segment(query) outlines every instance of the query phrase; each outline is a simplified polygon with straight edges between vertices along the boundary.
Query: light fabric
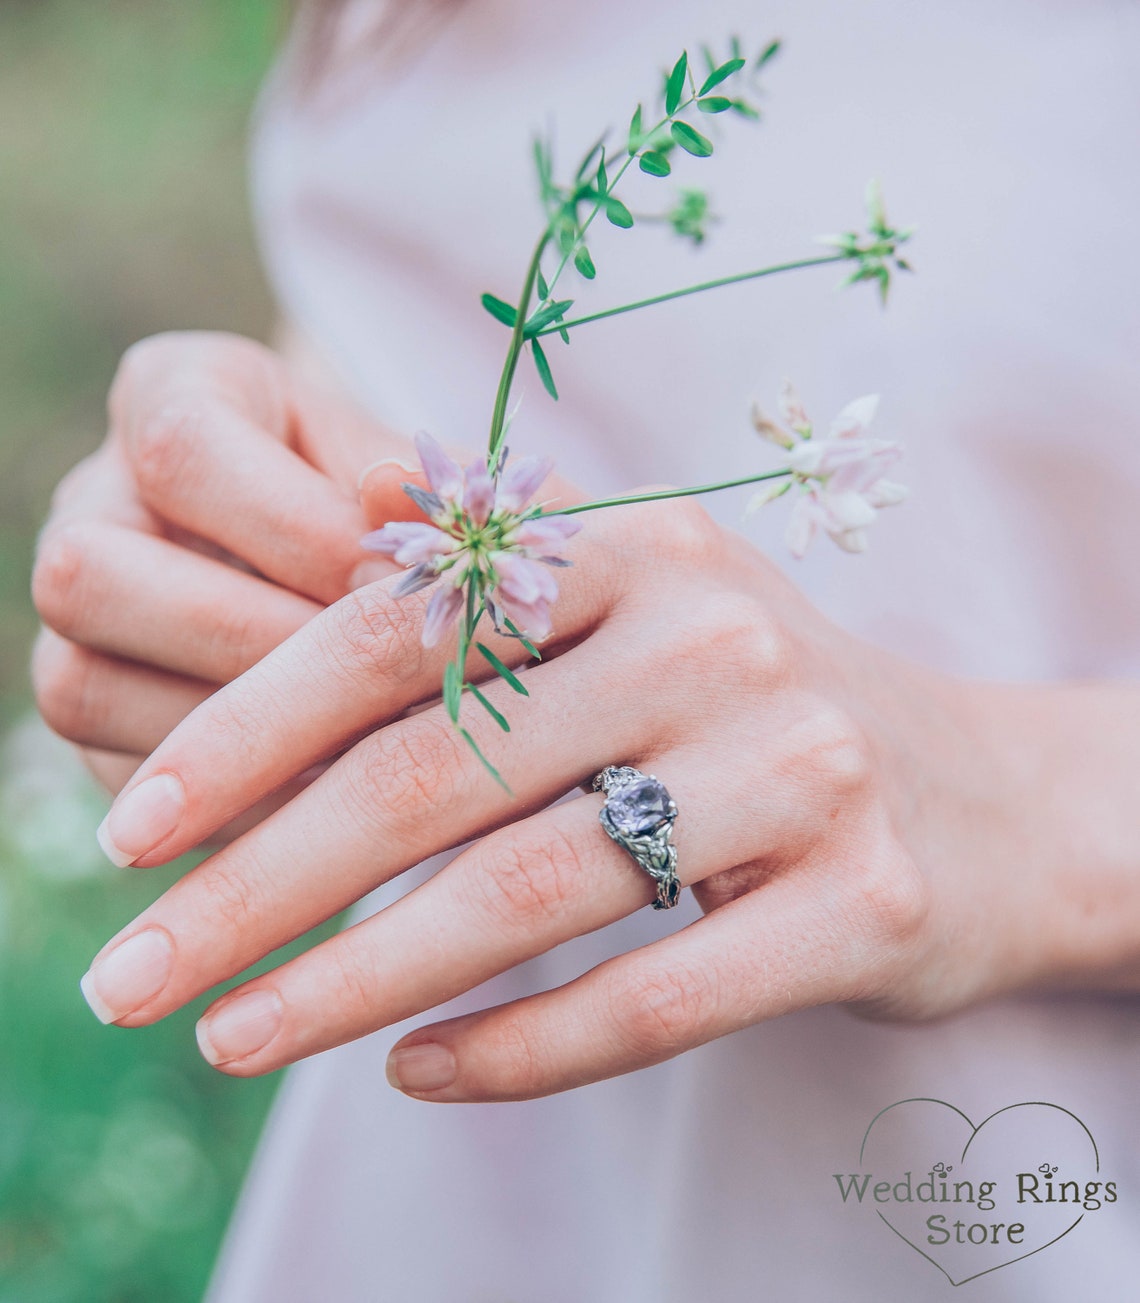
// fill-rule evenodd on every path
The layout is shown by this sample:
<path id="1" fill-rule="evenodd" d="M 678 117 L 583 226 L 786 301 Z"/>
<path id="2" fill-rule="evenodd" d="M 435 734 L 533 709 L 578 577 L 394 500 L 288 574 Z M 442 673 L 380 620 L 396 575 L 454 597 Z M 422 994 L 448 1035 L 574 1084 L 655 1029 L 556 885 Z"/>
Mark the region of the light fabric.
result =
<path id="1" fill-rule="evenodd" d="M 552 123 L 562 172 L 606 122 L 619 126 L 681 47 L 739 32 L 751 49 L 775 34 L 787 42 L 768 74 L 763 125 L 708 120 L 725 157 L 679 161 L 678 179 L 708 185 L 724 221 L 699 253 L 657 230 L 628 233 L 597 223 L 595 285 L 568 278 L 583 311 L 812 251 L 811 236 L 860 225 L 863 184 L 879 176 L 894 219 L 921 228 L 912 253 L 919 275 L 900 279 L 886 313 L 867 286 L 837 294 L 834 268 L 743 286 L 590 327 L 548 350 L 563 398 L 552 405 L 523 360 L 525 398 L 511 438 L 517 450 L 549 449 L 566 475 L 598 494 L 647 481 L 700 482 L 776 463 L 746 422 L 751 395 L 772 407 L 782 376 L 792 375 L 818 422 L 869 390 L 884 396 L 873 433 L 905 441 L 911 501 L 874 524 L 870 555 L 852 559 L 822 539 L 802 564 L 785 557 L 785 503 L 742 526 L 743 493 L 705 500 L 711 512 L 777 557 L 831 617 L 878 644 L 958 674 L 1015 679 L 1134 676 L 1140 668 L 1140 580 L 1136 572 L 1140 480 L 1140 296 L 1137 292 L 1139 6 L 1128 0 L 904 0 L 625 4 L 471 0 L 440 37 L 403 67 L 381 64 L 355 100 L 297 109 L 278 91 L 267 94 L 254 150 L 256 200 L 266 257 L 285 310 L 328 351 L 350 386 L 386 421 L 474 447 L 483 441 L 505 339 L 477 302 L 484 289 L 512 299 L 540 219 L 529 158 L 531 132 Z M 406 1300 L 416 1303 L 747 1303 L 765 1298 L 900 1303 L 951 1289 L 929 1262 L 838 1199 L 832 1173 L 855 1171 L 861 1135 L 880 1108 L 909 1096 L 938 1096 L 975 1118 L 1028 1098 L 1057 1102 L 1085 1120 L 1124 1193 L 1055 1246 L 966 1286 L 974 1300 L 1128 1299 L 1140 1272 L 1135 1094 L 1140 1062 L 1136 1000 L 1072 996 L 1001 1001 L 928 1027 L 871 1026 L 837 1009 L 815 1009 L 747 1030 L 653 1069 L 549 1099 L 512 1105 L 432 1106 L 405 1099 L 383 1082 L 386 1049 L 427 1015 L 298 1066 L 284 1083 L 215 1277 L 211 1303 Z M 674 917 L 647 911 L 491 981 L 445 1011 L 474 1009 L 556 984 L 697 916 L 690 900 Z M 673 186 L 634 176 L 627 201 L 638 212 L 661 203 Z M 368 903 L 375 909 L 434 869 L 428 864 Z"/>

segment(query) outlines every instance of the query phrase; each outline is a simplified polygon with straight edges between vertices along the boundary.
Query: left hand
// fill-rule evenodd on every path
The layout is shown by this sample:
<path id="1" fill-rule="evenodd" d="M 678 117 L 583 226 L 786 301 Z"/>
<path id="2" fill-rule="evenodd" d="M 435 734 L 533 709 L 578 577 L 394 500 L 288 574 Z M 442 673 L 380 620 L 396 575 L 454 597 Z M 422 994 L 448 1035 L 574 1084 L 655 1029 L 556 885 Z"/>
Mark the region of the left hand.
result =
<path id="1" fill-rule="evenodd" d="M 356 493 L 360 469 L 379 459 L 410 455 L 412 446 L 367 416 L 321 372 L 321 362 L 293 330 L 289 358 L 248 339 L 217 332 L 170 332 L 140 341 L 124 354 L 109 395 L 107 437 L 60 482 L 38 541 L 32 593 L 43 624 L 33 655 L 32 676 L 40 711 L 52 729 L 76 744 L 91 769 L 113 792 L 123 787 L 143 759 L 192 708 L 257 661 L 320 610 L 360 583 L 392 572 L 392 566 L 359 547 L 366 520 Z M 381 512 L 410 506 L 402 501 L 363 504 Z"/>
<path id="2" fill-rule="evenodd" d="M 124 859 L 147 867 L 172 859 L 305 769 L 350 747 L 322 776 L 260 825 L 189 873 L 102 950 L 84 987 L 100 1015 L 127 1027 L 152 1023 L 437 851 L 482 837 L 428 881 L 376 915 L 219 998 L 199 1024 L 203 1053 L 228 1074 L 258 1075 L 427 1010 L 527 959 L 647 905 L 652 882 L 598 825 L 599 795 L 545 807 L 609 764 L 630 764 L 659 776 L 678 803 L 679 874 L 708 916 L 646 947 L 611 959 L 564 987 L 412 1032 L 389 1060 L 394 1083 L 426 1100 L 490 1100 L 538 1096 L 645 1066 L 762 1019 L 835 1000 L 884 1017 L 926 1018 L 1050 976 L 1051 884 L 1018 833 L 1017 794 L 977 740 L 992 731 L 993 701 L 975 702 L 969 687 L 882 653 L 829 624 L 759 552 L 686 500 L 599 511 L 573 542 L 544 662 L 523 669 L 528 699 L 493 678 L 483 689 L 513 725 L 507 736 L 472 702 L 463 721 L 515 792 L 512 799 L 491 780 L 437 704 L 401 718 L 407 707 L 435 700 L 450 646 L 421 647 L 422 613 L 432 590 L 394 602 L 387 579 L 347 595 L 192 713 L 141 767 L 112 809 L 107 826 Z M 520 664 L 517 642 L 491 640 L 503 660 Z"/>

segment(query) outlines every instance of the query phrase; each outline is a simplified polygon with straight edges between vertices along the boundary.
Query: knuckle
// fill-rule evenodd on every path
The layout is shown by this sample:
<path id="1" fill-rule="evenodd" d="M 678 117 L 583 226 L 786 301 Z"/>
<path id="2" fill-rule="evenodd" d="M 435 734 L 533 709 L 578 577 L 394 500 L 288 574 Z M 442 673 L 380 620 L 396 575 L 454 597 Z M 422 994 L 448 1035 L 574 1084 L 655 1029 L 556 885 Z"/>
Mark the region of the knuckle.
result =
<path id="1" fill-rule="evenodd" d="M 40 637 L 34 647 L 32 661 L 32 680 L 37 706 L 43 719 L 53 731 L 73 742 L 92 743 L 97 741 L 102 712 L 99 707 L 98 676 L 99 659 L 73 644 L 57 638 Z"/>
<path id="2" fill-rule="evenodd" d="M 52 529 L 42 536 L 36 555 L 32 576 L 32 596 L 35 607 L 43 622 L 64 635 L 76 628 L 84 603 L 84 592 L 90 572 L 94 538 L 92 529 L 86 525 L 70 524 Z"/>
<path id="3" fill-rule="evenodd" d="M 670 561 L 678 559 L 689 562 L 718 553 L 723 546 L 723 534 L 707 511 L 693 498 L 676 498 L 653 504 L 645 504 L 657 518 L 653 523 L 652 536 L 659 540 L 659 546 Z"/>
<path id="4" fill-rule="evenodd" d="M 765 694 L 790 682 L 797 656 L 787 626 L 766 610 L 763 604 L 744 594 L 721 590 L 705 596 L 693 621 L 674 622 L 663 634 L 658 647 L 667 672 L 681 678 L 694 678 L 706 686 L 709 679 Z"/>
<path id="5" fill-rule="evenodd" d="M 795 650 L 787 627 L 759 601 L 745 594 L 724 592 L 709 596 L 704 619 L 711 648 L 721 655 L 745 662 L 750 680 L 770 683 L 786 679 L 795 660 Z"/>
<path id="6" fill-rule="evenodd" d="M 257 872 L 247 858 L 243 863 L 205 867 L 199 882 L 205 905 L 204 916 L 216 922 L 220 920 L 229 926 L 229 932 L 239 934 L 257 918 L 259 893 L 256 884 Z"/>
<path id="7" fill-rule="evenodd" d="M 540 1021 L 507 1007 L 486 1021 L 480 1031 L 481 1061 L 490 1065 L 489 1078 L 484 1084 L 488 1097 L 500 1100 L 533 1098 L 550 1090 L 549 1064 L 557 1057 Z"/>
<path id="8" fill-rule="evenodd" d="M 483 866 L 469 876 L 470 889 L 483 916 L 489 918 L 496 927 L 506 926 L 527 932 L 548 931 L 551 924 L 566 919 L 571 902 L 580 894 L 582 863 L 576 848 L 566 834 L 556 830 L 540 837 L 515 835 L 488 844 Z"/>
<path id="9" fill-rule="evenodd" d="M 792 730 L 789 739 L 791 754 L 790 766 L 795 770 L 800 785 L 831 801 L 853 797 L 871 786 L 874 778 L 873 759 L 865 735 L 851 716 L 827 701 L 812 702 Z"/>
<path id="10" fill-rule="evenodd" d="M 287 420 L 279 356 L 257 341 L 235 334 L 213 331 L 172 331 L 149 336 L 132 345 L 122 356 L 110 389 L 108 407 L 112 425 L 132 442 L 149 423 L 144 416 L 141 425 L 136 410 L 142 398 L 163 394 L 176 402 L 191 394 L 214 393 L 249 402 L 250 409 L 272 429 L 281 430 Z"/>
<path id="11" fill-rule="evenodd" d="M 201 431 L 209 416 L 209 400 L 185 396 L 169 399 L 138 422 L 131 436 L 131 459 L 137 483 L 144 497 L 165 499 L 176 486 L 183 483 L 195 453 L 201 443 Z"/>
<path id="12" fill-rule="evenodd" d="M 459 739 L 448 724 L 425 713 L 389 726 L 373 735 L 356 748 L 350 783 L 357 812 L 366 811 L 370 819 L 378 818 L 404 842 L 432 846 L 433 830 L 424 818 L 425 809 L 434 811 L 450 806 L 456 794 L 462 762 Z"/>
<path id="13" fill-rule="evenodd" d="M 676 965 L 665 967 L 659 965 L 622 977 L 611 984 L 610 1005 L 617 1035 L 623 1047 L 631 1051 L 640 1059 L 664 1059 L 711 1035 L 716 1012 L 717 997 L 711 974 Z"/>
<path id="14" fill-rule="evenodd" d="M 938 957 L 931 938 L 931 891 L 928 883 L 909 857 L 900 851 L 894 857 L 886 856 L 876 867 L 862 875 L 858 901 L 846 912 L 855 936 L 861 938 L 860 961 L 844 1002 L 857 1014 L 873 1021 L 920 1022 L 945 1013 L 955 1005 L 960 982 Z"/>
<path id="15" fill-rule="evenodd" d="M 274 740 L 287 734 L 290 722 L 296 717 L 296 701 L 280 686 L 272 689 L 264 682 L 259 682 L 254 692 L 241 680 L 236 680 L 216 691 L 189 720 L 187 739 L 193 735 L 196 754 L 211 757 L 214 764 L 225 767 L 227 773 L 253 778 L 264 773 L 269 752 Z"/>
<path id="16" fill-rule="evenodd" d="M 168 365 L 172 360 L 171 353 L 177 346 L 175 341 L 178 337 L 172 333 L 161 333 L 138 340 L 127 348 L 121 357 L 111 384 L 109 396 L 109 406 L 113 420 L 120 413 L 141 380 L 154 371 Z"/>
<path id="17" fill-rule="evenodd" d="M 725 534 L 701 505 L 692 497 L 643 502 L 627 510 L 612 513 L 613 518 L 600 523 L 594 537 L 604 531 L 607 544 L 596 548 L 597 555 L 591 557 L 591 566 L 612 564 L 616 578 L 629 581 L 629 566 L 624 557 L 633 548 L 640 558 L 639 576 L 643 576 L 647 567 L 674 576 L 678 566 L 707 570 L 716 567 L 725 547 Z M 638 491 L 652 492 L 673 486 L 651 485 L 640 487 Z"/>
<path id="18" fill-rule="evenodd" d="M 785 685 L 791 679 L 797 660 L 797 649 L 787 627 L 756 602 L 750 604 L 751 617 L 746 626 L 734 626 L 731 642 L 724 644 L 729 648 L 738 647 L 737 655 L 745 658 L 749 679 L 770 690 Z"/>
<path id="19" fill-rule="evenodd" d="M 165 377 L 185 365 L 187 359 L 217 351 L 221 345 L 232 340 L 248 343 L 251 348 L 261 348 L 252 341 L 241 341 L 241 337 L 208 330 L 175 330 L 155 332 L 136 341 L 126 348 L 120 358 L 111 387 L 113 398 L 121 388 L 127 388 L 156 374 Z"/>
<path id="20" fill-rule="evenodd" d="M 398 685 L 415 679 L 423 668 L 424 652 L 420 638 L 423 604 L 412 597 L 397 601 L 381 591 L 366 588 L 356 590 L 340 600 L 332 610 L 332 616 L 320 629 L 327 653 L 352 674 L 364 674 L 370 680 L 379 676 Z"/>
<path id="21" fill-rule="evenodd" d="M 337 938 L 329 949 L 329 967 L 322 979 L 323 986 L 326 982 L 330 998 L 329 1007 L 335 1010 L 337 1022 L 357 1023 L 363 1018 L 371 1019 L 378 1002 L 378 981 L 375 960 L 368 948 L 351 931 Z"/>
<path id="22" fill-rule="evenodd" d="M 879 837 L 844 875 L 845 893 L 840 909 L 847 934 L 855 939 L 863 961 L 859 966 L 862 996 L 893 986 L 895 972 L 912 957 L 925 938 L 931 905 L 929 884 L 913 859 L 890 834 Z"/>
<path id="23" fill-rule="evenodd" d="M 232 605 L 217 610 L 216 618 L 204 633 L 201 660 L 212 667 L 220 681 L 228 681 L 241 675 L 278 646 L 286 635 L 280 624 L 260 604 Z"/>
<path id="24" fill-rule="evenodd" d="M 128 430 L 132 423 L 128 416 L 141 388 L 145 389 L 157 376 L 165 385 L 171 376 L 177 376 L 185 366 L 188 357 L 193 357 L 210 336 L 209 332 L 183 331 L 166 331 L 147 336 L 130 345 L 122 354 L 110 387 L 108 398 L 108 411 L 112 424 Z"/>

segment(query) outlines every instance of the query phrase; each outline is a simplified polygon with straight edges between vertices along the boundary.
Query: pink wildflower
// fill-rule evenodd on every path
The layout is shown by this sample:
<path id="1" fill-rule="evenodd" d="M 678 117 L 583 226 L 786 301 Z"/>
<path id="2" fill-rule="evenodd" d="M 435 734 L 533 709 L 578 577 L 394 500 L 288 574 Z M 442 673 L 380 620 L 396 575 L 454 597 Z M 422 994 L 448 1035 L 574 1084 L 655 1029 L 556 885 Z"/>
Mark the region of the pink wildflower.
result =
<path id="1" fill-rule="evenodd" d="M 403 596 L 444 579 L 428 604 L 422 638 L 425 646 L 434 646 L 461 615 L 468 584 L 474 584 L 476 603 L 484 602 L 498 625 L 505 616 L 519 632 L 540 641 L 552 632 L 550 608 L 558 594 L 557 583 L 547 567 L 570 564 L 558 556 L 563 544 L 581 528 L 579 522 L 565 515 L 544 516 L 528 504 L 552 468 L 546 458 L 527 457 L 501 468 L 494 478 L 481 459 L 462 470 L 430 435 L 420 433 L 415 440 L 430 490 L 407 484 L 405 490 L 432 522 L 391 522 L 362 539 L 365 548 L 389 555 L 410 568 L 393 595 Z"/>
<path id="2" fill-rule="evenodd" d="M 802 557 L 819 531 L 825 531 L 844 551 L 861 552 L 867 548 L 866 528 L 875 520 L 879 509 L 899 503 L 908 495 L 905 486 L 886 478 L 886 473 L 902 456 L 902 447 L 896 442 L 867 437 L 865 431 L 874 416 L 879 398 L 872 394 L 850 402 L 833 421 L 826 438 L 813 439 L 813 428 L 791 383 L 785 382 L 780 399 L 781 415 L 794 434 L 754 407 L 752 418 L 759 434 L 789 450 L 788 463 L 799 490 L 784 538 L 793 556 Z M 790 487 L 786 482 L 778 488 L 767 486 L 755 495 L 748 507 L 754 511 Z"/>

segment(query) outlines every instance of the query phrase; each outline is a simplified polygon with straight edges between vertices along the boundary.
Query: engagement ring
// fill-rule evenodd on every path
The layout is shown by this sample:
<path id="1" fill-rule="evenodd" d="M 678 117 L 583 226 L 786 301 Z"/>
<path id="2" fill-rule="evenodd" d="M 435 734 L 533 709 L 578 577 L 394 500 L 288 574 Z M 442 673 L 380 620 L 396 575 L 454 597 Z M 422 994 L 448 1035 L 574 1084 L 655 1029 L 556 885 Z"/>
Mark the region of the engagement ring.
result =
<path id="1" fill-rule="evenodd" d="M 673 908 L 678 903 L 681 885 L 676 873 L 677 851 L 671 843 L 671 833 L 678 811 L 665 786 L 655 777 L 628 766 L 609 766 L 592 780 L 592 790 L 605 793 L 605 801 L 599 815 L 600 821 L 607 834 L 627 851 L 656 884 L 657 898 L 652 902 L 655 909 Z"/>

